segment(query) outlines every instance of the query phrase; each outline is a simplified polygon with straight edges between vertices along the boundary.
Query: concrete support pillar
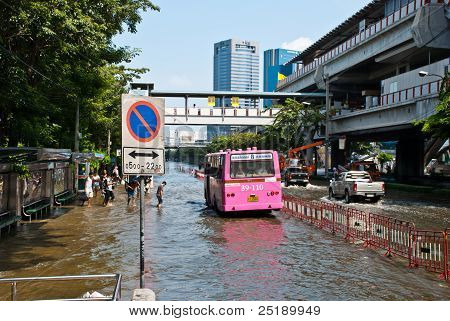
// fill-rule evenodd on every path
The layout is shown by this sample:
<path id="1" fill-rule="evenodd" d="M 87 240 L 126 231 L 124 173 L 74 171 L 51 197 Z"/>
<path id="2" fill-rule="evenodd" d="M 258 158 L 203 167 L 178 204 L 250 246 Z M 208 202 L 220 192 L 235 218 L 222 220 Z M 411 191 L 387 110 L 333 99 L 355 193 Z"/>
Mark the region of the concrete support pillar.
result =
<path id="1" fill-rule="evenodd" d="M 339 149 L 339 141 L 337 138 L 336 140 L 332 140 L 330 141 L 331 149 L 331 168 L 335 167 L 338 168 L 338 164 L 339 165 L 343 166 L 347 164 L 348 160 L 347 161 L 349 147 L 348 149 L 349 144 L 350 146 L 349 142 L 346 142 L 346 149 L 344 150 Z"/>
<path id="2" fill-rule="evenodd" d="M 400 138 L 397 144 L 396 149 L 396 175 L 400 181 L 405 180 L 412 177 L 419 177 L 424 175 L 424 138 L 420 135 L 412 135 L 408 137 L 404 137 Z"/>

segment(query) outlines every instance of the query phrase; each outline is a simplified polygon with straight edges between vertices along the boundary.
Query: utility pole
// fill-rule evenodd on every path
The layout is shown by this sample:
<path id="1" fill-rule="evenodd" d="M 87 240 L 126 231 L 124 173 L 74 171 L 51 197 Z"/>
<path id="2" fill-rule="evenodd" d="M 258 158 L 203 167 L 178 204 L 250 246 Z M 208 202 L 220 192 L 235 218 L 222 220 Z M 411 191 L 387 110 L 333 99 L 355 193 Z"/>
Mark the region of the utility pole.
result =
<path id="1" fill-rule="evenodd" d="M 326 123 L 325 144 L 325 177 L 328 178 L 329 176 L 328 170 L 329 156 L 329 150 L 330 146 L 329 137 L 329 124 L 330 103 L 329 82 L 329 76 L 327 73 L 324 77 L 326 89 Z"/>
<path id="2" fill-rule="evenodd" d="M 111 139 L 111 131 L 112 130 L 108 129 L 107 147 L 107 155 L 110 156 Z"/>
<path id="3" fill-rule="evenodd" d="M 75 152 L 79 152 L 79 138 L 80 140 L 79 133 L 79 107 L 80 109 L 79 102 L 79 98 L 77 98 L 76 101 L 76 107 L 75 132 L 74 150 Z"/>

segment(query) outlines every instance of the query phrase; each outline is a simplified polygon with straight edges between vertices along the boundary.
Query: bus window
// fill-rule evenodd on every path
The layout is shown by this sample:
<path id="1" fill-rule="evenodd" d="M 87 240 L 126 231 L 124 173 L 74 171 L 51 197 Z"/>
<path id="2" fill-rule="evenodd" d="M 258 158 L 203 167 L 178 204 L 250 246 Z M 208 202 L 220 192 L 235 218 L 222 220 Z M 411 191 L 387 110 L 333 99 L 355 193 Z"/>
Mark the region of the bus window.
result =
<path id="1" fill-rule="evenodd" d="M 222 156 L 218 157 L 218 166 L 217 171 L 216 178 L 221 179 L 223 178 L 224 171 L 223 170 L 224 159 L 224 155 L 220 155 Z"/>
<path id="2" fill-rule="evenodd" d="M 251 162 L 247 161 L 232 161 L 230 167 L 230 178 L 243 178 L 266 177 L 274 177 L 275 173 L 273 160 L 256 160 Z"/>

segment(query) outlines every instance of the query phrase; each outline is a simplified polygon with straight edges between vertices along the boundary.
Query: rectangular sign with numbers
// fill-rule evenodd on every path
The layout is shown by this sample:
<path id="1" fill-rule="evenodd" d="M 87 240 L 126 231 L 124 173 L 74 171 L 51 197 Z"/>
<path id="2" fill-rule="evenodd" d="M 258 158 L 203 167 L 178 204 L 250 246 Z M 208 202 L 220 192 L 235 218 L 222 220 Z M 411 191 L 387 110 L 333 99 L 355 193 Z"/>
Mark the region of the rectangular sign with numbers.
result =
<path id="1" fill-rule="evenodd" d="M 165 171 L 165 158 L 164 149 L 144 148 L 124 147 L 122 155 L 123 161 L 123 174 L 128 175 L 164 175 Z"/>
<path id="2" fill-rule="evenodd" d="M 143 96 L 127 95 L 122 95 L 122 151 L 123 173 L 126 175 L 163 175 L 165 165 L 164 152 L 164 126 L 165 104 L 164 99 Z"/>

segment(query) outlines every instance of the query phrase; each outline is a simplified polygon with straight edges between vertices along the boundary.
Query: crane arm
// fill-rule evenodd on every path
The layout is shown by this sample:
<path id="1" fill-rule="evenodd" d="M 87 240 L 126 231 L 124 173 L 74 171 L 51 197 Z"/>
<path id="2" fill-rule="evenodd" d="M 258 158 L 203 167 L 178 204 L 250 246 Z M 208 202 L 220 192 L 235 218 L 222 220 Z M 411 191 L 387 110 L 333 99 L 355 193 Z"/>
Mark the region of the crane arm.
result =
<path id="1" fill-rule="evenodd" d="M 314 147 L 323 145 L 324 143 L 324 141 L 320 141 L 313 143 L 299 147 L 292 149 L 289 150 L 289 158 L 293 158 L 295 155 L 295 153 L 297 153 L 301 151 L 309 149 Z"/>

